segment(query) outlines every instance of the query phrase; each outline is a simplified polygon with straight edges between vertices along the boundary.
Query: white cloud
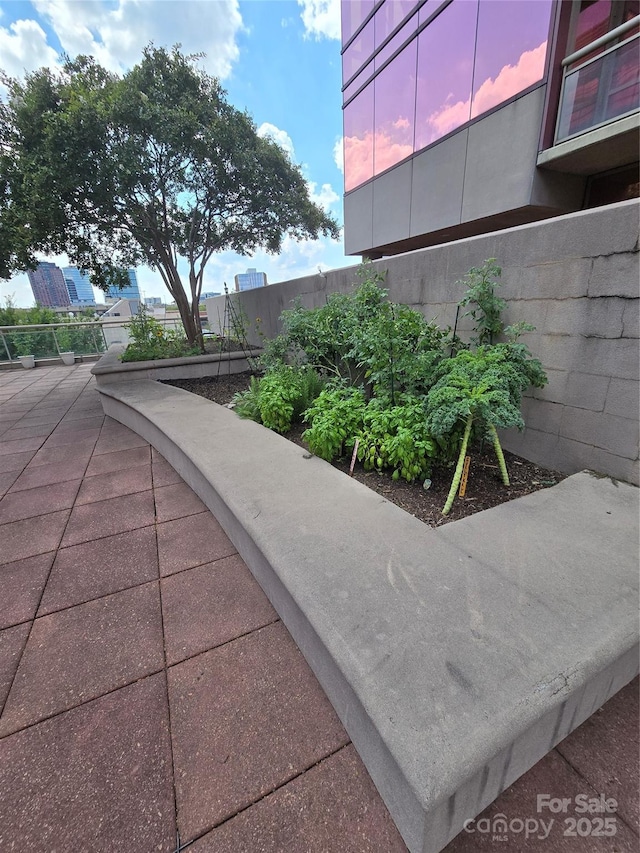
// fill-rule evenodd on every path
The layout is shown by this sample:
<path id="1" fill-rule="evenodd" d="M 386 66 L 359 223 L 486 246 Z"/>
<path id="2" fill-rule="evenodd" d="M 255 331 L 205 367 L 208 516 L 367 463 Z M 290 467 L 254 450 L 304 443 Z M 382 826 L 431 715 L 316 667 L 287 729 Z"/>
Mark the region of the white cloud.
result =
<path id="1" fill-rule="evenodd" d="M 187 45 L 190 53 L 207 53 L 201 64 L 208 72 L 221 78 L 227 77 L 240 54 L 235 38 L 242 27 L 242 19 L 238 7 L 238 0 L 217 0 L 213 2 L 200 2 L 196 0 L 169 0 L 165 2 L 141 2 L 137 0 L 117 0 L 109 5 L 91 0 L 32 0 L 36 10 L 54 30 L 64 51 L 73 57 L 81 53 L 94 56 L 98 62 L 113 71 L 122 71 L 139 61 L 143 47 L 152 41 L 158 46 L 171 47 L 175 44 Z"/>
<path id="2" fill-rule="evenodd" d="M 319 192 L 316 191 L 317 183 L 309 181 L 307 184 L 311 200 L 322 207 L 327 213 L 330 209 L 332 204 L 334 204 L 340 200 L 338 195 L 329 183 L 323 183 Z"/>
<path id="3" fill-rule="evenodd" d="M 333 153 L 334 161 L 337 167 L 341 173 L 344 173 L 344 137 L 339 137 L 341 138 L 337 139 L 333 149 Z"/>
<path id="4" fill-rule="evenodd" d="M 319 41 L 322 37 L 340 40 L 341 36 L 341 23 L 340 0 L 298 0 L 298 4 L 302 9 L 301 16 L 305 29 L 305 38 L 313 38 Z"/>
<path id="5" fill-rule="evenodd" d="M 258 128 L 257 132 L 260 137 L 268 137 L 280 145 L 288 154 L 292 162 L 295 162 L 294 146 L 290 136 L 286 131 L 280 129 L 275 125 L 265 122 Z"/>
<path id="6" fill-rule="evenodd" d="M 21 77 L 43 66 L 54 67 L 59 58 L 55 50 L 47 44 L 47 38 L 45 32 L 35 20 L 20 20 L 10 24 L 8 28 L 0 28 L 0 67 L 12 77 Z"/>

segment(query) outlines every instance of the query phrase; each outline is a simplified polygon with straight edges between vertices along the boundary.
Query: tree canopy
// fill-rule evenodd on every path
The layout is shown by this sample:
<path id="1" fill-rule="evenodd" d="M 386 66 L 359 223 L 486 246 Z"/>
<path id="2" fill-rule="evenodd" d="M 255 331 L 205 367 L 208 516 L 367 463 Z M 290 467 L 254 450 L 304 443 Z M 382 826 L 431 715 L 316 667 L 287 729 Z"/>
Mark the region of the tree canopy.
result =
<path id="1" fill-rule="evenodd" d="M 43 68 L 21 80 L 3 78 L 9 94 L 0 107 L 0 279 L 36 265 L 35 253 L 53 254 L 66 253 L 73 264 L 90 273 L 93 284 L 106 290 L 109 285 L 126 285 L 126 269 L 143 263 L 158 271 L 178 307 L 189 342 L 202 341 L 198 306 L 206 265 L 214 253 L 229 249 L 245 255 L 259 248 L 278 253 L 285 235 L 298 239 L 339 236 L 336 221 L 311 200 L 302 172 L 274 140 L 259 136 L 250 116 L 229 104 L 218 81 L 198 69 L 196 57 L 148 45 L 139 64 L 120 77 L 99 66 L 91 57 L 68 58 L 58 73 Z M 178 260 L 185 260 L 188 280 L 183 283 Z"/>

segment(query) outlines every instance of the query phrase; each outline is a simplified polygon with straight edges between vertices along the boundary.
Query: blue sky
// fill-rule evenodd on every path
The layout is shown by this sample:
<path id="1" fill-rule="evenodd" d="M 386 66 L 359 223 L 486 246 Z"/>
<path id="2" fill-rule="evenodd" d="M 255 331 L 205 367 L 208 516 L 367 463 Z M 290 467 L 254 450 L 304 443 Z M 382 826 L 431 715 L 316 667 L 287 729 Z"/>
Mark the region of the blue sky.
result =
<path id="1" fill-rule="evenodd" d="M 44 65 L 55 67 L 64 51 L 70 55 L 91 54 L 112 70 L 122 72 L 137 62 L 146 43 L 169 46 L 179 42 L 186 53 L 206 53 L 203 64 L 207 71 L 220 78 L 232 104 L 251 113 L 261 133 L 269 133 L 291 152 L 295 162 L 301 166 L 313 197 L 342 222 L 342 140 L 339 0 L 32 0 L 0 0 L 0 67 L 15 77 Z M 270 283 L 354 263 L 357 259 L 344 257 L 342 242 L 324 239 L 296 244 L 288 239 L 277 258 L 262 252 L 248 258 L 225 252 L 211 259 L 203 290 L 221 290 L 224 280 L 233 288 L 233 275 L 252 266 L 266 272 Z M 19 305 L 27 306 L 34 302 L 26 275 L 20 275 L 8 282 L 0 282 L 0 299 L 13 293 Z M 168 297 L 158 274 L 142 267 L 137 273 L 144 295 Z M 65 256 L 51 259 L 66 264 Z"/>

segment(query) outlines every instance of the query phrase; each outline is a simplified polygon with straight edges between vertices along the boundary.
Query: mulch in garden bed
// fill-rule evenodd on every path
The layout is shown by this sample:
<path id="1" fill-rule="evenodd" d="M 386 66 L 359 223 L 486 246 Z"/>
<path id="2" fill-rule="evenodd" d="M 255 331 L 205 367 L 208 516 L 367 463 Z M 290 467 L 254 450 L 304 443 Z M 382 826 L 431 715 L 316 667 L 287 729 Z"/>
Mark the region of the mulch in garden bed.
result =
<path id="1" fill-rule="evenodd" d="M 361 463 L 356 462 L 353 477 L 433 528 L 556 484 L 567 475 L 540 466 L 508 452 L 504 453 L 510 480 L 510 486 L 503 486 L 493 448 L 485 443 L 483 447 L 475 447 L 470 450 L 471 461 L 465 497 L 457 497 L 448 516 L 442 516 L 441 511 L 445 503 L 454 469 L 434 467 L 430 476 L 431 484 L 426 490 L 421 482 L 410 484 L 403 480 L 394 481 L 388 472 L 365 471 Z M 175 380 L 165 383 L 179 387 L 223 405 L 230 403 L 234 394 L 248 388 L 250 373 L 232 374 L 221 373 L 219 376 L 188 380 Z M 306 424 L 296 424 L 285 437 L 297 444 L 306 448 L 301 436 L 306 428 Z M 350 455 L 331 464 L 349 475 Z"/>

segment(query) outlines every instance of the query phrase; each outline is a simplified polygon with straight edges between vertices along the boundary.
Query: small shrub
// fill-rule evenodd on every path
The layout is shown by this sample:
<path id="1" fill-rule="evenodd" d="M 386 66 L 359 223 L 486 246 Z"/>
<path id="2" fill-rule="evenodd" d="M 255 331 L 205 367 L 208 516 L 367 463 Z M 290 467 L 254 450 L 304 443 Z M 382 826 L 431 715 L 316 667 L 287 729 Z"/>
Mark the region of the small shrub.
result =
<path id="1" fill-rule="evenodd" d="M 306 411 L 303 419 L 311 425 L 302 435 L 303 440 L 307 442 L 312 453 L 329 462 L 342 454 L 343 450 L 353 449 L 355 439 L 361 432 L 363 423 L 362 419 L 366 404 L 362 388 L 350 387 L 343 383 L 336 383 L 322 391 L 315 401 Z"/>
<path id="2" fill-rule="evenodd" d="M 368 405 L 363 418 L 363 428 L 358 451 L 358 456 L 367 470 L 375 469 L 380 470 L 393 468 L 392 479 L 397 480 L 401 477 L 410 482 L 426 477 L 430 473 L 431 461 L 437 452 L 437 446 L 426 428 L 425 419 L 424 400 L 416 397 L 406 396 L 398 400 L 399 405 L 384 408 L 375 398 Z"/>
<path id="3" fill-rule="evenodd" d="M 235 395 L 234 400 L 236 404 L 235 409 L 239 416 L 255 420 L 280 433 L 288 432 L 294 420 L 299 420 L 303 413 L 320 393 L 326 381 L 309 366 L 300 368 L 284 365 L 258 379 L 252 377 L 250 387 L 247 391 Z"/>
<path id="4" fill-rule="evenodd" d="M 142 305 L 139 311 L 125 326 L 132 340 L 120 358 L 124 362 L 142 361 L 160 359 L 173 358 L 200 354 L 200 349 L 189 345 L 183 332 L 176 330 L 168 330 L 150 315 Z"/>

